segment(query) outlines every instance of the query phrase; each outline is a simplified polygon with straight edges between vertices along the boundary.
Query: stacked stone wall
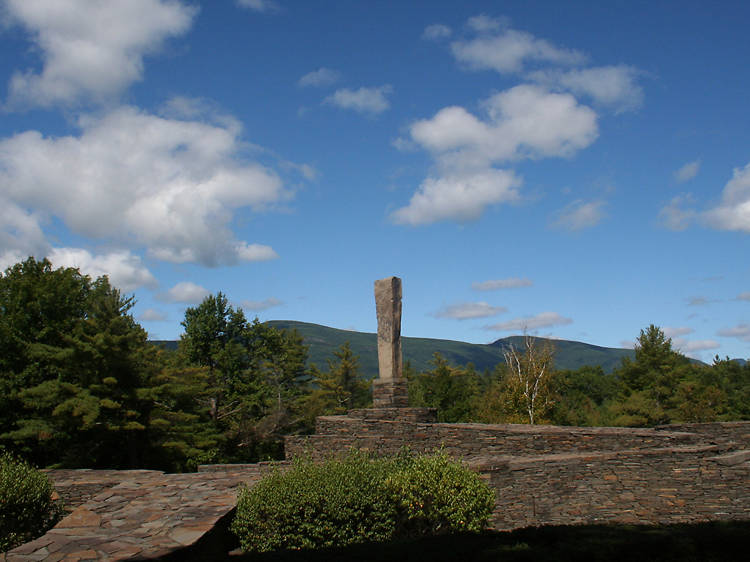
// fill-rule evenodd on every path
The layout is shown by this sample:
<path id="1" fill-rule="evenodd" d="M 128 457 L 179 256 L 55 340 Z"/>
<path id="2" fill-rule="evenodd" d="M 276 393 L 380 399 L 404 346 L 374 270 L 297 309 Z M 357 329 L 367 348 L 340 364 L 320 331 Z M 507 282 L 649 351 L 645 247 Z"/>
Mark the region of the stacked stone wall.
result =
<path id="1" fill-rule="evenodd" d="M 379 454 L 393 454 L 405 446 L 416 452 L 431 452 L 441 447 L 454 457 L 463 459 L 483 476 L 498 493 L 492 527 L 502 530 L 541 525 L 598 523 L 611 522 L 644 524 L 694 522 L 727 519 L 750 519 L 750 422 L 730 422 L 703 424 L 678 424 L 650 429 L 429 423 L 435 412 L 425 409 L 354 410 L 346 416 L 325 416 L 317 419 L 316 435 L 288 437 L 286 443 L 287 459 L 304 453 L 318 459 L 340 454 L 351 447 L 370 450 Z"/>
<path id="2" fill-rule="evenodd" d="M 750 447 L 750 422 L 720 422 L 685 424 L 674 424 L 659 426 L 655 430 L 686 432 L 688 432 L 698 435 L 701 440 L 705 442 L 720 444 L 735 444 L 739 445 L 744 444 Z"/>
<path id="3" fill-rule="evenodd" d="M 341 453 L 352 447 L 371 450 L 380 454 L 393 454 L 405 446 L 417 452 L 431 452 L 438 448 L 443 448 L 454 456 L 466 459 L 484 456 L 523 455 L 538 455 L 577 452 L 671 447 L 702 442 L 700 435 L 687 431 L 617 428 L 581 428 L 550 426 L 463 424 L 429 423 L 387 419 L 371 419 L 349 416 L 323 416 L 316 421 L 316 435 L 287 437 L 286 452 L 288 458 L 303 454 L 309 454 L 318 459 Z"/>
<path id="4" fill-rule="evenodd" d="M 719 455 L 720 448 L 715 446 L 623 452 L 550 456 L 533 459 L 509 459 L 479 468 L 488 478 L 497 495 L 492 527 L 502 530 L 528 526 L 569 524 L 622 523 L 654 524 L 665 523 L 688 523 L 729 519 L 750 519 L 750 452 L 746 451 Z"/>

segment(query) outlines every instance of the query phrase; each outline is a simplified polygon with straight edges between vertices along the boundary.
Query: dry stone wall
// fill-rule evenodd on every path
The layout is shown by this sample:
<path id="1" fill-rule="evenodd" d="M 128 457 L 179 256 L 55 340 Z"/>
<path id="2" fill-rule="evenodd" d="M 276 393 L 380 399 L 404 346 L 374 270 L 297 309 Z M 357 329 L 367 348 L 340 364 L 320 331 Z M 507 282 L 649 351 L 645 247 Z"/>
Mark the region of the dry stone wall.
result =
<path id="1" fill-rule="evenodd" d="M 359 414 L 365 410 L 351 412 L 346 416 L 323 416 L 316 420 L 316 435 L 287 437 L 286 454 L 288 459 L 300 454 L 311 454 L 315 459 L 334 455 L 353 447 L 371 450 L 383 454 L 393 454 L 405 445 L 416 452 L 430 452 L 442 447 L 454 456 L 468 460 L 476 457 L 512 455 L 537 455 L 591 451 L 655 448 L 701 443 L 701 437 L 693 432 L 649 429 L 607 428 L 588 428 L 510 424 L 501 425 L 430 423 L 415 419 L 380 419 L 374 415 Z"/>
<path id="2" fill-rule="evenodd" d="M 502 460 L 480 468 L 496 491 L 497 497 L 492 526 L 500 530 L 534 525 L 565 524 L 589 524 L 611 522 L 647 524 L 668 523 L 687 523 L 727 519 L 750 519 L 750 464 L 742 453 L 718 454 L 719 446 L 702 446 L 638 451 L 550 456 L 539 458 Z"/>
<path id="3" fill-rule="evenodd" d="M 434 409 L 391 409 L 352 410 L 345 416 L 325 416 L 317 419 L 315 435 L 287 437 L 286 443 L 287 459 L 303 453 L 319 459 L 339 454 L 353 447 L 384 454 L 393 454 L 405 446 L 417 452 L 429 452 L 441 447 L 454 457 L 463 459 L 489 482 L 498 494 L 492 527 L 503 530 L 538 525 L 615 522 L 626 523 L 671 523 L 750 518 L 750 422 L 669 425 L 651 429 L 562 427 L 551 426 L 459 424 L 435 423 Z"/>
<path id="4" fill-rule="evenodd" d="M 710 423 L 680 424 L 674 424 L 659 426 L 655 429 L 671 432 L 671 431 L 688 432 L 698 435 L 701 440 L 706 442 L 742 445 L 746 445 L 750 444 L 750 423 L 746 422 L 714 422 Z"/>

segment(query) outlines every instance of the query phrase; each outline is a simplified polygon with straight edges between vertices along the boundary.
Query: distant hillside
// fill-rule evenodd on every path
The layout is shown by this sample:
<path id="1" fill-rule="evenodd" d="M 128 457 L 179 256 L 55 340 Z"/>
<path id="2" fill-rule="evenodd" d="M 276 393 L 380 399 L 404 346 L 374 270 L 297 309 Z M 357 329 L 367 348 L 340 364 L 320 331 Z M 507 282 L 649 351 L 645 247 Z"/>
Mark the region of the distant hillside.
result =
<path id="1" fill-rule="evenodd" d="M 403 337 L 402 342 L 404 361 L 410 361 L 412 366 L 418 371 L 428 370 L 434 353 L 438 352 L 452 363 L 458 365 L 465 365 L 470 362 L 480 371 L 493 368 L 498 363 L 503 361 L 503 351 L 512 343 L 518 347 L 522 342 L 522 336 L 513 336 L 500 339 L 490 344 L 474 344 L 449 340 Z M 294 321 L 269 321 L 268 324 L 278 329 L 296 329 L 309 347 L 309 362 L 324 368 L 333 354 L 344 342 L 348 341 L 354 353 L 358 355 L 362 372 L 369 377 L 375 377 L 378 371 L 376 334 L 342 330 L 314 324 Z M 575 341 L 553 340 L 556 349 L 555 364 L 558 369 L 577 369 L 585 365 L 601 365 L 605 372 L 610 372 L 621 363 L 623 357 L 633 357 L 633 351 L 628 349 L 606 348 Z"/>
<path id="2" fill-rule="evenodd" d="M 359 356 L 360 369 L 368 377 L 377 377 L 378 367 L 376 334 L 337 329 L 310 323 L 280 320 L 267 322 L 277 329 L 296 329 L 309 347 L 309 363 L 324 368 L 342 344 L 348 341 L 354 353 Z M 523 343 L 523 336 L 512 336 L 487 344 L 473 344 L 459 341 L 423 338 L 402 338 L 403 357 L 418 371 L 428 370 L 434 353 L 438 352 L 450 362 L 462 366 L 472 362 L 477 370 L 493 369 L 495 365 L 503 361 L 503 351 L 511 344 L 520 347 Z M 585 365 L 601 365 L 605 372 L 610 372 L 620 364 L 623 357 L 633 357 L 633 350 L 601 347 L 580 342 L 561 340 L 554 340 L 555 349 L 555 366 L 559 369 L 577 369 Z M 152 340 L 153 344 L 172 350 L 177 348 L 177 342 L 168 340 Z"/>
<path id="3" fill-rule="evenodd" d="M 417 371 L 428 371 L 433 354 L 437 351 L 451 363 L 462 366 L 472 362 L 478 371 L 494 368 L 496 364 L 503 361 L 503 351 L 511 344 L 521 348 L 523 344 L 523 336 L 509 336 L 488 344 L 473 344 L 459 341 L 423 338 L 402 338 L 404 362 L 408 360 Z M 309 347 L 309 363 L 324 368 L 343 343 L 348 341 L 354 353 L 358 355 L 362 372 L 369 377 L 376 377 L 378 371 L 376 334 L 337 329 L 316 324 L 294 321 L 279 320 L 267 322 L 277 329 L 296 329 Z M 620 365 L 624 357 L 634 357 L 634 352 L 630 349 L 601 347 L 581 342 L 565 340 L 552 340 L 555 346 L 555 368 L 575 370 L 586 365 L 593 366 L 600 365 L 607 374 Z M 163 345 L 166 349 L 173 350 L 177 348 L 177 341 L 167 340 L 152 340 L 153 345 Z M 744 366 L 745 359 L 732 359 Z M 691 359 L 695 364 L 701 361 Z"/>
<path id="4" fill-rule="evenodd" d="M 157 346 L 162 346 L 166 349 L 172 351 L 176 350 L 178 346 L 178 341 L 172 340 L 150 340 L 150 343 Z"/>

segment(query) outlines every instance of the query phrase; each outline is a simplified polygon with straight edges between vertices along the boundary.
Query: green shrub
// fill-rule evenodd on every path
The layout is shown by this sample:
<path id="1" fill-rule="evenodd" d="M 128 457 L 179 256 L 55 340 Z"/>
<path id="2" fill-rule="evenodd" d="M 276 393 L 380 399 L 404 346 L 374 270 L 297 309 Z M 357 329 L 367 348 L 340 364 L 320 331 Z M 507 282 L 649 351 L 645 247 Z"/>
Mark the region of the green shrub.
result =
<path id="1" fill-rule="evenodd" d="M 429 456 L 423 455 L 414 457 L 404 469 L 396 471 L 384 483 L 386 494 L 397 507 L 399 518 L 397 525 L 397 535 L 405 537 L 413 537 L 461 532 L 479 532 L 485 528 L 494 507 L 495 493 L 474 473 L 461 464 L 450 459 L 444 451 Z"/>
<path id="2" fill-rule="evenodd" d="M 275 471 L 251 488 L 241 488 L 232 529 L 238 536 L 244 550 L 254 552 L 340 547 L 362 542 L 382 542 L 397 538 L 460 531 L 479 531 L 485 526 L 494 505 L 494 493 L 474 473 L 440 453 L 433 456 L 412 457 L 404 454 L 394 458 L 372 458 L 363 452 L 351 451 L 347 456 L 317 464 L 308 459 L 296 460 L 288 471 Z"/>
<path id="3" fill-rule="evenodd" d="M 31 467 L 28 463 L 17 459 L 8 453 L 1 453 L 0 458 L 0 552 L 4 552 L 40 536 L 55 523 L 59 516 L 59 510 L 52 500 L 53 488 L 45 475 Z"/>

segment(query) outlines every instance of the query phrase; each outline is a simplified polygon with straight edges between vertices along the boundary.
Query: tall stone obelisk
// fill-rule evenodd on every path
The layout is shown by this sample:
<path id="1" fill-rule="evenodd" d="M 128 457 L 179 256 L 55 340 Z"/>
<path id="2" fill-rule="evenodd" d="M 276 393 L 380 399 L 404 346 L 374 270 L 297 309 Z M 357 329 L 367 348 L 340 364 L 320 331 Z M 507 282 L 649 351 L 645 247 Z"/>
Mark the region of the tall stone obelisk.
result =
<path id="1" fill-rule="evenodd" d="M 375 298 L 378 327 L 377 340 L 378 345 L 379 377 L 373 383 L 373 407 L 378 408 L 408 407 L 407 383 L 403 376 L 402 363 L 401 338 L 402 291 L 401 280 L 395 276 L 379 280 L 375 281 Z"/>

